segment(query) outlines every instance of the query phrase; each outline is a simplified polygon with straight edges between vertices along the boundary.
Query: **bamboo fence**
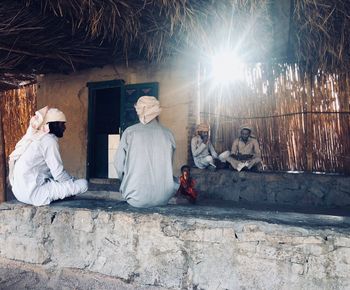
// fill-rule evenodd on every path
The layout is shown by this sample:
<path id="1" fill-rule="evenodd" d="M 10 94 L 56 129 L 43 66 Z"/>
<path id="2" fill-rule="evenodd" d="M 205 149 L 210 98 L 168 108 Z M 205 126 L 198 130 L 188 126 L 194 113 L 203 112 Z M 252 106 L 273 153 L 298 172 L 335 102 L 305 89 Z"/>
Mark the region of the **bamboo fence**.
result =
<path id="1" fill-rule="evenodd" d="M 36 107 L 36 93 L 37 87 L 34 83 L 20 88 L 6 91 L 1 91 L 0 94 L 0 184 L 0 203 L 6 200 L 6 191 L 8 195 L 9 193 L 6 186 L 6 177 L 8 170 L 8 163 L 7 163 L 9 155 L 14 149 L 16 144 L 26 132 L 30 118 L 34 115 Z"/>
<path id="2" fill-rule="evenodd" d="M 35 114 L 36 106 L 36 96 L 37 86 L 34 84 L 17 89 L 0 92 L 0 108 L 2 119 L 4 139 L 4 144 L 6 160 L 7 160 L 9 155 L 14 149 L 16 144 L 26 132 L 29 122 L 30 118 Z"/>
<path id="3" fill-rule="evenodd" d="M 268 170 L 285 171 L 304 171 L 346 173 L 350 173 L 350 112 L 349 108 L 350 98 L 350 81 L 349 74 L 327 74 L 320 71 L 314 75 L 303 72 L 297 65 L 267 65 L 259 64 L 245 69 L 242 79 L 232 84 L 224 86 L 214 86 L 203 69 L 201 75 L 200 119 L 210 124 L 212 141 L 218 153 L 230 149 L 233 140 L 239 136 L 239 129 L 243 124 L 252 126 L 253 132 L 260 144 L 264 164 Z"/>
<path id="4" fill-rule="evenodd" d="M 0 203 L 4 202 L 6 199 L 6 163 L 4 145 L 4 141 L 3 136 L 4 138 L 3 132 L 1 115 L 2 115 L 0 110 Z"/>

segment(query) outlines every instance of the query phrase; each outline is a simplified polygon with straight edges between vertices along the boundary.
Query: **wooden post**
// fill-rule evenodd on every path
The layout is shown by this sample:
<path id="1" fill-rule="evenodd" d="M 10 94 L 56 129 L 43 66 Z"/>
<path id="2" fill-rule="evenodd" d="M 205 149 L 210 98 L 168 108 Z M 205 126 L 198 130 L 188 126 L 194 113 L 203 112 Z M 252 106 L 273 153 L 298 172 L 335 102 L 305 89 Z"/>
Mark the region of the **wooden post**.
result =
<path id="1" fill-rule="evenodd" d="M 341 169 L 343 173 L 350 174 L 350 142 L 348 141 L 348 137 L 350 132 L 349 115 L 345 114 L 339 114 L 340 126 L 340 132 L 339 134 L 341 142 L 343 148 L 341 152 L 340 160 L 340 164 L 343 164 Z M 349 73 L 339 73 L 339 112 L 346 112 L 350 110 L 349 104 L 349 100 L 348 91 L 350 87 L 349 84 Z"/>
<path id="2" fill-rule="evenodd" d="M 313 110 L 312 102 L 313 76 L 312 74 L 309 70 L 307 73 L 311 75 L 308 75 L 307 80 L 308 80 L 306 84 L 308 89 L 307 100 L 306 111 L 307 109 L 306 120 L 306 126 L 305 137 L 306 147 L 307 167 L 307 171 L 312 172 L 313 168 L 313 143 L 314 139 L 313 128 L 313 119 L 312 108 Z"/>
<path id="3" fill-rule="evenodd" d="M 2 121 L 2 117 L 1 110 L 0 111 L 0 203 L 4 202 L 6 199 L 6 162 L 5 153 L 4 138 Z"/>
<path id="4" fill-rule="evenodd" d="M 313 143 L 314 137 L 313 139 L 312 116 L 312 91 L 313 85 L 312 87 L 313 75 L 311 69 L 303 70 L 303 68 L 300 74 L 304 89 L 302 95 L 303 104 L 304 118 L 304 124 L 305 128 L 304 135 L 304 143 L 305 153 L 304 158 L 306 158 L 306 171 L 311 172 L 313 167 L 313 156 L 312 149 Z"/>

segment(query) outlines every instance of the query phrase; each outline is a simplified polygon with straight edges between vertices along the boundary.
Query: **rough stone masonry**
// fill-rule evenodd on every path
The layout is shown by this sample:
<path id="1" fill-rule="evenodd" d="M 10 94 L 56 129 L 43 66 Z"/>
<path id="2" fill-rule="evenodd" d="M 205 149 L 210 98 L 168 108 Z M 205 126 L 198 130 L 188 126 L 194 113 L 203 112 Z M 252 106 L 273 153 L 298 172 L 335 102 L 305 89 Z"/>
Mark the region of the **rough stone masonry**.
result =
<path id="1" fill-rule="evenodd" d="M 326 208 L 339 207 L 350 207 L 350 176 L 306 173 L 268 172 L 262 172 L 258 173 L 250 172 L 238 172 L 227 170 L 219 170 L 215 172 L 205 171 L 197 169 L 192 169 L 192 174 L 197 182 L 197 188 L 200 193 L 200 197 L 215 199 L 229 200 L 239 202 L 247 202 L 264 204 L 289 205 L 300 207 L 304 206 L 317 208 L 322 207 Z"/>
<path id="2" fill-rule="evenodd" d="M 350 289 L 350 218 L 328 215 L 311 215 L 286 212 L 282 213 L 264 211 L 260 212 L 230 208 L 215 208 L 208 206 L 171 206 L 149 210 L 132 209 L 126 203 L 110 200 L 87 199 L 68 201 L 37 208 L 13 202 L 0 205 L 0 289 L 223 289 Z"/>

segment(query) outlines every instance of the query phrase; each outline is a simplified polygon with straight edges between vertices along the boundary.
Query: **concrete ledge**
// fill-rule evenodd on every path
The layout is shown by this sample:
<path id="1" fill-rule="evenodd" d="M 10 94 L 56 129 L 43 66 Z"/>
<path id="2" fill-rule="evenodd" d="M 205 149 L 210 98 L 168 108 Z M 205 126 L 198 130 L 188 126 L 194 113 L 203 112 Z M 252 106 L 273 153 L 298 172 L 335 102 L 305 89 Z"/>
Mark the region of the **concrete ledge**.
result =
<path id="1" fill-rule="evenodd" d="M 42 275 L 34 279 L 42 277 L 48 280 L 50 289 L 68 289 L 73 284 L 63 284 L 64 280 L 74 281 L 76 289 L 87 289 L 83 276 L 92 285 L 90 289 L 97 289 L 90 278 L 96 276 L 104 283 L 119 284 L 126 289 L 161 287 L 165 289 L 348 289 L 350 285 L 350 218 L 346 216 L 316 215 L 286 212 L 256 211 L 233 208 L 216 208 L 208 206 L 170 206 L 144 210 L 140 210 L 129 207 L 126 203 L 115 200 L 103 200 L 81 197 L 81 199 L 58 202 L 48 206 L 37 208 L 14 202 L 0 205 L 0 267 L 1 271 L 0 288 L 7 290 L 12 268 L 6 266 L 9 260 L 31 265 L 23 276 L 40 271 Z M 17 283 L 22 286 L 20 278 Z"/>
<path id="2" fill-rule="evenodd" d="M 228 200 L 238 202 L 247 202 L 283 205 L 323 207 L 345 207 L 350 205 L 350 177 L 346 176 L 328 175 L 305 173 L 278 173 L 264 172 L 260 173 L 244 172 L 238 172 L 227 170 L 219 170 L 215 172 L 211 172 L 207 170 L 192 169 L 192 175 L 197 181 L 197 187 L 202 198 Z"/>
<path id="3" fill-rule="evenodd" d="M 222 200 L 242 203 L 263 204 L 282 206 L 292 206 L 295 208 L 311 207 L 315 208 L 350 207 L 350 176 L 304 173 L 284 173 L 264 172 L 260 173 L 231 171 L 227 169 L 214 172 L 192 168 L 192 174 L 198 183 L 196 187 L 200 194 L 198 199 L 205 200 Z M 119 180 L 110 180 L 92 180 L 88 188 L 93 191 L 117 191 L 120 185 Z"/>

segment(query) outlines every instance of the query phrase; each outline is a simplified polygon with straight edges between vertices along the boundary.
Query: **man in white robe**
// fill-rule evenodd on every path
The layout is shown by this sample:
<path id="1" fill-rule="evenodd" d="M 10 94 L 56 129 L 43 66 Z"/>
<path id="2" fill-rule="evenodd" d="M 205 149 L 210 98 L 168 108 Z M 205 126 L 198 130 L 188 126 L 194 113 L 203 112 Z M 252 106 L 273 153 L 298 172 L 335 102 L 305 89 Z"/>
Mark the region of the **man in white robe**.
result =
<path id="1" fill-rule="evenodd" d="M 218 158 L 218 155 L 215 150 L 209 138 L 209 125 L 205 124 L 206 123 L 202 123 L 197 126 L 196 135 L 192 138 L 191 143 L 191 150 L 194 162 L 197 167 L 201 169 L 209 168 L 210 169 L 215 169 L 216 167 L 213 160 Z"/>
<path id="2" fill-rule="evenodd" d="M 118 148 L 115 157 L 114 163 L 118 177 L 121 181 L 120 191 L 127 202 L 134 207 L 148 207 L 166 205 L 177 189 L 173 179 L 172 160 L 174 151 L 176 147 L 174 137 L 170 130 L 162 126 L 158 121 L 156 117 L 160 114 L 161 110 L 159 102 L 155 97 L 148 96 L 144 96 L 139 98 L 135 106 L 140 122 L 127 128 L 123 134 Z"/>
<path id="3" fill-rule="evenodd" d="M 59 150 L 58 138 L 62 137 L 65 130 L 66 116 L 58 109 L 46 107 L 36 112 L 35 116 L 31 119 L 29 127 L 26 134 L 16 145 L 15 150 L 11 153 L 9 161 L 9 179 L 12 186 L 12 190 L 16 198 L 21 202 L 37 206 L 46 205 L 50 204 L 53 200 L 63 199 L 87 191 L 87 181 L 84 179 L 76 179 L 68 174 L 64 169 Z"/>

